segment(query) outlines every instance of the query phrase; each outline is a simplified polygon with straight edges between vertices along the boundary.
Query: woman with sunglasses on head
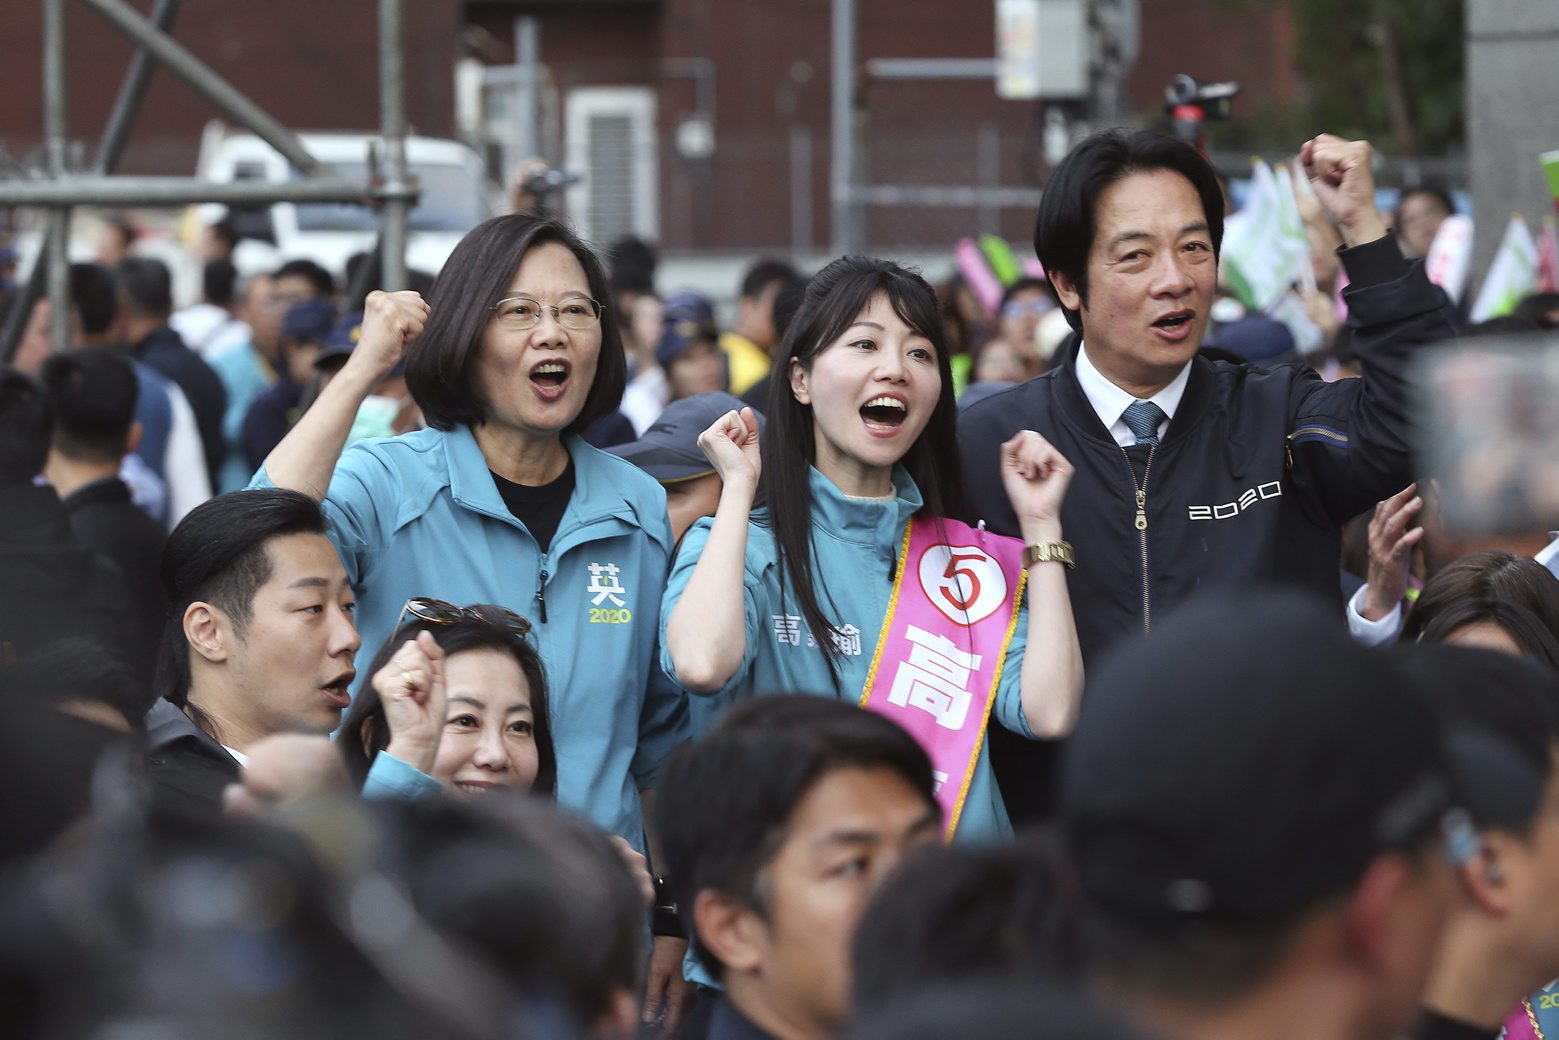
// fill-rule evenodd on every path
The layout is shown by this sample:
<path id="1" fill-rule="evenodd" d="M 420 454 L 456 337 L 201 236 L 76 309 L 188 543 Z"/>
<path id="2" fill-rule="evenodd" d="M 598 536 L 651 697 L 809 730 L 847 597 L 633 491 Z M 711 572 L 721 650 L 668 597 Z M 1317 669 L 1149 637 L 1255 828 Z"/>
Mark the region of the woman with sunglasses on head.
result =
<path id="1" fill-rule="evenodd" d="M 716 514 L 691 528 L 676 559 L 664 601 L 663 665 L 694 692 L 799 690 L 830 694 L 887 715 L 915 735 L 945 778 L 940 796 L 947 834 L 983 839 L 1011 832 L 983 739 L 988 717 L 1025 736 L 1060 737 L 1071 728 L 1077 709 L 1082 669 L 1062 565 L 1070 559 L 1058 516 L 1072 468 L 1041 436 L 1026 430 L 1003 446 L 1003 475 L 1028 546 L 946 520 L 958 512 L 959 477 L 953 384 L 936 296 L 922 277 L 888 261 L 846 256 L 815 275 L 781 347 L 761 446 L 751 410 L 727 413 L 699 441 L 724 483 Z M 751 511 L 761 471 L 768 509 Z"/>
<path id="2" fill-rule="evenodd" d="M 365 646 L 382 646 L 399 624 L 403 603 L 414 597 L 496 604 L 534 620 L 533 641 L 545 666 L 554 713 L 558 801 L 643 848 L 639 787 L 681 737 L 685 707 L 668 682 L 651 683 L 659 604 L 671 544 L 663 489 L 634 465 L 588 445 L 579 435 L 591 422 L 617 408 L 627 371 L 621 338 L 602 265 L 572 231 L 559 222 L 518 214 L 491 219 L 469 232 L 453 251 L 425 302 L 415 292 L 369 294 L 360 339 L 344 366 L 268 459 L 253 483 L 295 488 L 322 501 L 336 545 L 358 598 L 358 622 Z M 361 401 L 403 359 L 406 382 L 431 429 L 342 447 Z"/>
<path id="3" fill-rule="evenodd" d="M 360 692 L 342 722 L 338 744 L 350 776 L 369 795 L 419 795 L 436 784 L 449 793 L 467 795 L 515 791 L 555 797 L 557 776 L 543 667 L 539 656 L 526 638 L 532 627 L 528 620 L 504 608 L 488 604 L 460 607 L 438 600 L 416 598 L 405 604 L 403 622 L 378 650 L 369 666 L 370 684 Z"/>

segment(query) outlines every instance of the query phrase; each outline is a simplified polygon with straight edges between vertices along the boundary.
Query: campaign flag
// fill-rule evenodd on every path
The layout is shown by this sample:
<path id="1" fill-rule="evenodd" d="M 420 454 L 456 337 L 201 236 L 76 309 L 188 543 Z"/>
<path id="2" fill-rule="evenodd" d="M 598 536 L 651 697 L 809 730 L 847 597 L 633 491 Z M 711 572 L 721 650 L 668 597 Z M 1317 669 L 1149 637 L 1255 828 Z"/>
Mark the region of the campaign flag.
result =
<path id="1" fill-rule="evenodd" d="M 1538 241 L 1537 291 L 1549 293 L 1559 292 L 1559 236 L 1556 236 L 1556 225 L 1553 217 L 1547 217 L 1544 222 L 1544 229 Z"/>
<path id="2" fill-rule="evenodd" d="M 1519 215 L 1514 215 L 1510 222 L 1470 313 L 1469 320 L 1476 323 L 1509 314 L 1520 300 L 1537 289 L 1537 246 L 1526 223 Z"/>
<path id="3" fill-rule="evenodd" d="M 1553 199 L 1556 211 L 1559 211 L 1559 150 L 1543 153 L 1539 158 L 1551 196 Z"/>
<path id="4" fill-rule="evenodd" d="M 1443 221 L 1432 243 L 1425 260 L 1426 273 L 1430 280 L 1444 290 L 1454 304 L 1459 304 L 1466 291 L 1473 250 L 1473 221 L 1463 214 L 1453 214 Z"/>
<path id="5" fill-rule="evenodd" d="M 1276 173 L 1260 158 L 1253 160 L 1252 184 L 1245 206 L 1226 221 L 1222 250 L 1223 272 L 1230 289 L 1248 310 L 1265 311 L 1274 306 L 1296 281 L 1301 279 L 1300 266 L 1308 263 L 1309 247 L 1286 168 Z"/>

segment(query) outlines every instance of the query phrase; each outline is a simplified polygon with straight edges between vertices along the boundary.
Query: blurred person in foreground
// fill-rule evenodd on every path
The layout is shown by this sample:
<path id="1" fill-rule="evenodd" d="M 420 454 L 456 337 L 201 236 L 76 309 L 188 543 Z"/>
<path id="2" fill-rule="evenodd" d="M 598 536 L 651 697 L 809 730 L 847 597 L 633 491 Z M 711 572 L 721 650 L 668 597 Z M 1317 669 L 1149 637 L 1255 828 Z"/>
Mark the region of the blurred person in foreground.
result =
<path id="1" fill-rule="evenodd" d="M 942 826 L 929 759 L 912 738 L 888 720 L 849 705 L 803 695 L 759 697 L 731 711 L 701 739 L 674 754 L 658 788 L 655 813 L 667 868 L 684 920 L 690 923 L 697 965 L 724 988 L 718 995 L 707 989 L 708 1040 L 823 1040 L 834 1035 L 847 1019 L 850 987 L 849 949 L 853 930 L 874 889 L 910 849 L 936 843 Z"/>
<path id="2" fill-rule="evenodd" d="M 1322 606 L 1295 594 L 1217 596 L 1182 609 L 1140 646 L 1118 652 L 1092 674 L 1078 727 L 1063 761 L 1059 822 L 1081 893 L 1079 915 L 1084 964 L 1100 999 L 1124 1009 L 1142 1028 L 1174 1040 L 1269 1037 L 1386 1040 L 1412 1023 L 1455 895 L 1454 867 L 1465 867 L 1478 842 L 1466 812 L 1458 807 L 1452 762 L 1432 713 L 1424 711 L 1407 678 L 1386 659 L 1356 645 Z"/>
<path id="3" fill-rule="evenodd" d="M 1157 617 L 1209 591 L 1255 585 L 1298 585 L 1341 606 L 1337 575 L 1342 524 L 1409 482 L 1415 419 L 1407 399 L 1407 369 L 1416 347 L 1451 334 L 1445 294 L 1427 280 L 1421 263 L 1405 261 L 1375 207 L 1369 143 L 1322 135 L 1303 144 L 1300 161 L 1345 242 L 1340 258 L 1352 281 L 1346 293 L 1363 378 L 1326 383 L 1309 365 L 1247 366 L 1200 357 L 1214 294 L 1225 206 L 1214 170 L 1190 145 L 1150 132 L 1113 131 L 1092 136 L 1072 151 L 1050 178 L 1036 221 L 1035 250 L 1082 344 L 1047 374 L 963 409 L 959 426 L 966 484 L 963 519 L 1009 535 L 1017 529 L 1000 477 L 1000 445 L 1021 429 L 1034 429 L 1077 468 L 1060 520 L 1074 538 L 1078 568 L 1069 575 L 1078 635 L 1085 664 L 1116 644 L 1151 630 Z M 1054 755 L 996 735 L 991 748 L 1004 788 L 1024 791 L 1025 818 L 1045 815 L 1053 785 Z"/>
<path id="4" fill-rule="evenodd" d="M 1457 873 L 1461 894 L 1438 946 L 1423 1000 L 1424 1016 L 1412 1034 L 1417 1040 L 1495 1040 L 1508 1018 L 1507 1037 L 1524 1036 L 1541 1018 L 1549 1029 L 1559 1026 L 1559 1016 L 1537 990 L 1559 977 L 1559 769 L 1559 674 L 1545 666 L 1488 650 L 1424 644 L 1398 648 L 1395 654 L 1434 716 L 1440 720 L 1447 742 L 1461 749 L 1458 786 L 1478 834 L 1477 852 Z"/>

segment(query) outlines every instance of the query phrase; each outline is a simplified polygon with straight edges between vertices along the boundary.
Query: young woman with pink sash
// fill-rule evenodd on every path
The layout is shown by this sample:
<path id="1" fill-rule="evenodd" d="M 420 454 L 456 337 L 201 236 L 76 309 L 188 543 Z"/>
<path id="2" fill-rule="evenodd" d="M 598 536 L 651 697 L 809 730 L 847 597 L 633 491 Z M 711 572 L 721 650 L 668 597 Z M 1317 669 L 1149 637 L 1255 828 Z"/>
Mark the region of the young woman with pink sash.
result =
<path id="1" fill-rule="evenodd" d="M 853 701 L 898 722 L 926 748 L 938 776 L 946 833 L 968 839 L 995 838 L 1011 832 L 983 738 L 990 719 L 1029 738 L 1055 739 L 1068 733 L 1076 717 L 1083 673 L 1065 580 L 1071 553 L 1058 518 L 1073 467 L 1042 437 L 1026 430 L 1001 447 L 1004 484 L 1022 527 L 1022 540 L 1002 537 L 947 519 L 958 512 L 959 476 L 954 395 L 948 355 L 934 292 L 920 276 L 888 261 L 847 256 L 830 264 L 812 280 L 778 355 L 761 445 L 752 410 L 728 413 L 702 434 L 699 444 L 724 481 L 717 513 L 691 528 L 675 561 L 663 603 L 662 661 L 669 674 L 695 693 L 724 696 L 803 691 Z M 760 474 L 765 507 L 755 510 Z"/>

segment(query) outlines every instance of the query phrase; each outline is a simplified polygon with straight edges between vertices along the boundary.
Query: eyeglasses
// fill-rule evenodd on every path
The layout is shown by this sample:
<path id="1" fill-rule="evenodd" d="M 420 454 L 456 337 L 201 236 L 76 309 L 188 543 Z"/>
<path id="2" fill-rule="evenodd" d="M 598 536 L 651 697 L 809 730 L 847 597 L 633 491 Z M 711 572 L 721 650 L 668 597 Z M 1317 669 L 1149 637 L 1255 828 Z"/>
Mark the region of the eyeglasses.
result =
<path id="1" fill-rule="evenodd" d="M 494 320 L 508 331 L 528 331 L 540 324 L 544 312 L 551 311 L 558 324 L 565 328 L 579 330 L 591 328 L 599 324 L 602 311 L 601 303 L 585 296 L 571 298 L 556 306 L 546 305 L 527 297 L 514 297 L 501 300 L 490 308 L 494 315 Z"/>
<path id="2" fill-rule="evenodd" d="M 522 638 L 532 630 L 532 623 L 526 618 L 504 607 L 488 604 L 480 604 L 469 607 L 461 607 L 442 600 L 430 598 L 413 598 L 406 601 L 396 626 L 400 627 L 408 615 L 433 625 L 446 626 L 469 620 L 502 627 L 512 634 Z"/>

